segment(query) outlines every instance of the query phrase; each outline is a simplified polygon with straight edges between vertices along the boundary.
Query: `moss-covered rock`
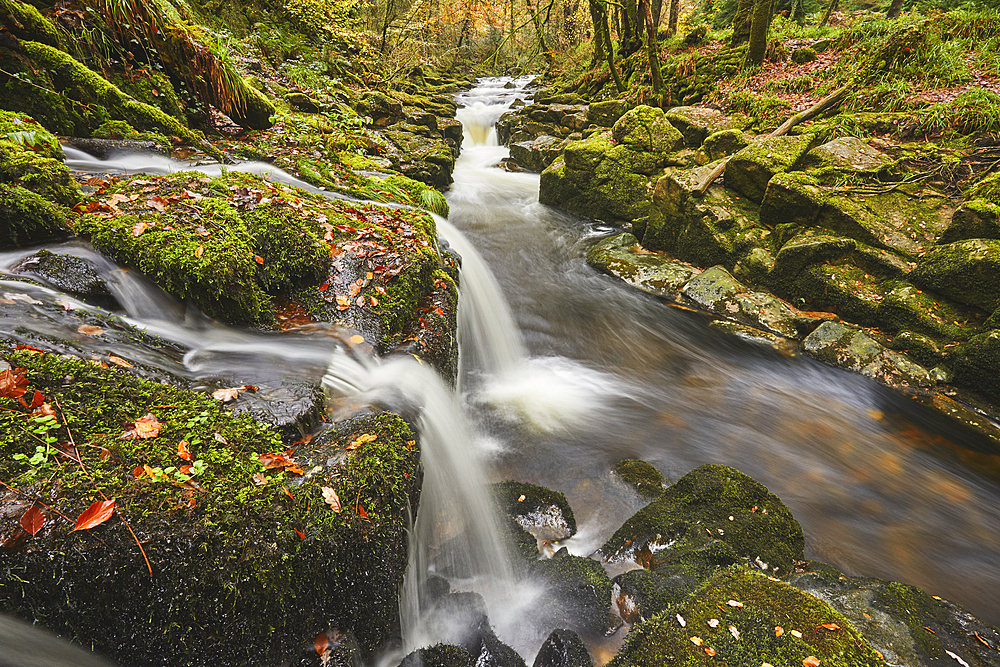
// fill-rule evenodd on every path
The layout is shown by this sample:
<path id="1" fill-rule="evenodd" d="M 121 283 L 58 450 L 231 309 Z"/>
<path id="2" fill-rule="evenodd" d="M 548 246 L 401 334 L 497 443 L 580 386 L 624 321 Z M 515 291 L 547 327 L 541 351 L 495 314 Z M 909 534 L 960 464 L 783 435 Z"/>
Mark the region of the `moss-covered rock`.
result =
<path id="1" fill-rule="evenodd" d="M 736 153 L 751 143 L 751 138 L 739 129 L 727 129 L 715 132 L 707 136 L 702 145 L 702 149 L 710 162 Z"/>
<path id="2" fill-rule="evenodd" d="M 19 186 L 32 191 L 51 201 L 67 206 L 72 206 L 80 200 L 81 196 L 79 188 L 60 159 L 45 156 L 45 150 L 38 152 L 26 146 L 0 137 L 0 183 L 15 186 Z"/>
<path id="3" fill-rule="evenodd" d="M 698 305 L 755 327 L 764 329 L 794 339 L 797 335 L 795 324 L 795 311 L 787 304 L 769 293 L 753 291 L 738 281 L 722 267 L 715 266 L 692 278 L 683 288 L 682 293 Z"/>
<path id="4" fill-rule="evenodd" d="M 545 601 L 540 612 L 549 627 L 565 627 L 581 633 L 595 634 L 605 631 L 609 624 L 612 586 L 609 577 L 600 562 L 592 559 L 568 554 L 564 548 L 551 558 L 534 562 L 529 569 L 528 578 L 545 588 Z"/>
<path id="5" fill-rule="evenodd" d="M 46 523 L 36 535 L 17 537 L 21 511 L 5 512 L 0 530 L 9 549 L 0 567 L 0 609 L 47 626 L 126 665 L 242 665 L 260 662 L 276 663 L 331 625 L 355 632 L 366 652 L 376 649 L 398 626 L 396 601 L 407 561 L 405 531 L 407 506 L 416 506 L 420 477 L 414 435 L 400 418 L 385 413 L 341 424 L 323 440 L 288 454 L 307 473 L 263 468 L 257 455 L 285 449 L 274 430 L 246 418 L 234 418 L 214 399 L 76 359 L 18 351 L 4 356 L 61 415 L 43 429 L 59 441 L 69 438 L 61 420 L 67 420 L 83 466 L 60 461 L 55 451 L 39 454 L 27 432 L 43 423 L 29 420 L 15 401 L 3 398 L 0 474 L 12 485 L 46 497 Z M 116 515 L 95 528 L 72 532 L 74 519 L 94 501 L 113 498 Z M 334 489 L 343 502 L 340 513 L 324 502 L 322 486 Z M 4 505 L 27 510 L 31 502 L 10 491 Z M 187 442 L 191 468 L 177 455 L 180 440 Z M 377 437 L 348 451 L 347 447 L 365 432 Z M 128 430 L 141 435 L 121 438 Z"/>
<path id="6" fill-rule="evenodd" d="M 987 394 L 994 397 L 1000 397 L 1000 330 L 994 329 L 974 337 L 965 345 L 960 346 L 949 355 L 950 362 L 955 371 L 955 382 L 959 384 Z"/>
<path id="7" fill-rule="evenodd" d="M 926 292 L 906 283 L 902 283 L 885 293 L 885 297 L 876 310 L 876 315 L 881 329 L 893 335 L 904 329 L 929 335 L 943 341 L 964 341 L 980 332 L 986 315 L 932 292 Z"/>
<path id="8" fill-rule="evenodd" d="M 586 118 L 589 123 L 600 126 L 609 128 L 613 126 L 629 108 L 629 103 L 623 100 L 608 100 L 606 101 L 596 102 L 588 106 L 586 113 Z"/>
<path id="9" fill-rule="evenodd" d="M 816 178 L 803 172 L 787 172 L 774 175 L 767 184 L 760 208 L 760 218 L 762 222 L 773 227 L 780 225 L 789 224 L 801 227 L 809 227 L 815 225 L 820 211 L 826 200 L 826 194 L 820 187 Z"/>
<path id="10" fill-rule="evenodd" d="M 794 50 L 791 55 L 792 62 L 796 64 L 803 64 L 815 61 L 817 58 L 817 53 L 815 49 L 808 47 L 801 47 Z"/>
<path id="11" fill-rule="evenodd" d="M 938 244 L 946 244 L 958 241 L 977 238 L 1000 239 L 1000 206 L 983 199 L 975 199 L 963 203 L 955 212 L 947 228 L 938 240 Z"/>
<path id="12" fill-rule="evenodd" d="M 851 623 L 829 605 L 784 583 L 761 574 L 740 568 L 732 568 L 718 573 L 685 601 L 663 613 L 633 627 L 624 645 L 610 663 L 610 667 L 665 667 L 669 665 L 698 665 L 705 664 L 754 665 L 769 664 L 778 667 L 797 667 L 812 662 L 833 667 L 881 667 L 886 664 L 865 641 Z"/>
<path id="13" fill-rule="evenodd" d="M 532 484 L 513 481 L 507 481 L 492 485 L 493 493 L 501 510 L 516 521 L 520 526 L 540 540 L 560 540 L 570 537 L 576 533 L 577 527 L 573 513 L 563 493 Z"/>
<path id="14" fill-rule="evenodd" d="M 660 575 L 645 569 L 637 569 L 621 574 L 613 579 L 613 595 L 619 614 L 626 623 L 633 624 L 647 620 L 671 606 L 682 601 L 693 591 L 699 587 L 700 581 L 693 577 L 681 574 L 667 575 Z"/>
<path id="15" fill-rule="evenodd" d="M 825 322 L 803 340 L 802 349 L 821 360 L 873 378 L 889 385 L 929 386 L 935 384 L 927 370 L 900 353 L 892 351 L 857 328 L 836 322 Z"/>
<path id="16" fill-rule="evenodd" d="M 792 170 L 800 161 L 812 144 L 814 138 L 810 135 L 796 137 L 786 136 L 767 138 L 753 142 L 733 155 L 726 167 L 725 185 L 757 203 L 762 201 L 768 181 L 776 174 Z"/>
<path id="17" fill-rule="evenodd" d="M 704 566 L 717 558 L 706 558 L 705 549 L 717 542 L 736 558 L 745 559 L 771 571 L 787 573 L 791 571 L 795 559 L 801 558 L 804 544 L 801 528 L 785 505 L 765 487 L 744 474 L 727 466 L 704 465 L 684 476 L 626 522 L 601 548 L 602 555 L 611 562 L 633 557 L 650 570 L 666 564 L 678 573 L 702 578 L 711 574 L 713 568 Z"/>
<path id="18" fill-rule="evenodd" d="M 592 667 L 593 663 L 585 645 L 576 632 L 564 629 L 557 629 L 552 631 L 543 643 L 534 660 L 532 667 Z"/>
<path id="19" fill-rule="evenodd" d="M 667 119 L 662 109 L 641 105 L 623 114 L 612 126 L 612 136 L 615 142 L 639 152 L 670 153 L 678 150 L 684 146 L 684 136 Z"/>
<path id="20" fill-rule="evenodd" d="M 735 130 L 732 120 L 715 109 L 704 107 L 674 107 L 667 110 L 665 114 L 668 121 L 681 132 L 688 147 L 695 148 L 701 146 L 708 136 L 716 133 Z"/>
<path id="21" fill-rule="evenodd" d="M 548 135 L 542 135 L 533 140 L 514 143 L 510 144 L 510 156 L 519 165 L 531 171 L 540 172 L 550 165 L 561 154 L 565 144 L 564 140 Z"/>
<path id="22" fill-rule="evenodd" d="M 115 303 L 107 285 L 99 275 L 90 261 L 83 258 L 61 253 L 57 254 L 44 248 L 36 253 L 27 257 L 11 269 L 12 273 L 19 274 L 30 273 L 59 290 L 89 301 L 98 305 L 107 306 Z"/>
<path id="23" fill-rule="evenodd" d="M 914 283 L 940 293 L 962 303 L 977 307 L 991 313 L 1000 305 L 1000 239 L 970 239 L 933 247 L 921 257 L 911 276 Z"/>
<path id="24" fill-rule="evenodd" d="M 66 239 L 73 235 L 65 213 L 61 208 L 37 194 L 20 186 L 11 186 L 0 182 L 0 249 L 27 246 L 50 241 Z"/>
<path id="25" fill-rule="evenodd" d="M 663 475 L 653 466 L 647 462 L 640 459 L 623 459 L 614 465 L 613 471 L 620 479 L 631 486 L 640 494 L 653 497 L 659 495 L 665 487 Z"/>
<path id="26" fill-rule="evenodd" d="M 447 644 L 437 644 L 432 646 L 415 650 L 409 654 L 400 662 L 398 667 L 474 667 L 475 663 L 472 655 L 465 649 L 461 647 Z"/>
<path id="27" fill-rule="evenodd" d="M 856 137 L 840 137 L 811 149 L 802 160 L 802 167 L 819 169 L 828 168 L 860 174 L 869 174 L 873 175 L 883 171 L 892 163 L 891 159 L 882 152 L 872 148 Z"/>
<path id="28" fill-rule="evenodd" d="M 641 290 L 660 296 L 673 296 L 698 270 L 686 263 L 673 259 L 666 255 L 648 251 L 641 247 L 632 234 L 623 233 L 606 239 L 595 245 L 588 251 L 587 262 L 592 266 L 612 275 Z"/>
<path id="29" fill-rule="evenodd" d="M 827 602 L 851 622 L 869 644 L 883 656 L 888 664 L 928 667 L 956 662 L 955 655 L 967 664 L 982 667 L 997 664 L 996 647 L 1000 647 L 1000 632 L 975 618 L 959 606 L 909 585 L 878 579 L 846 576 L 830 566 L 814 561 L 811 565 L 812 571 L 792 576 L 789 580 L 790 584 Z"/>
<path id="30" fill-rule="evenodd" d="M 992 173 L 979 181 L 968 190 L 967 195 L 967 199 L 983 199 L 996 205 L 1000 205 L 1000 173 Z"/>
<path id="31" fill-rule="evenodd" d="M 0 139 L 5 139 L 33 152 L 42 157 L 62 160 L 64 156 L 57 138 L 48 130 L 30 116 L 20 113 L 0 110 Z"/>

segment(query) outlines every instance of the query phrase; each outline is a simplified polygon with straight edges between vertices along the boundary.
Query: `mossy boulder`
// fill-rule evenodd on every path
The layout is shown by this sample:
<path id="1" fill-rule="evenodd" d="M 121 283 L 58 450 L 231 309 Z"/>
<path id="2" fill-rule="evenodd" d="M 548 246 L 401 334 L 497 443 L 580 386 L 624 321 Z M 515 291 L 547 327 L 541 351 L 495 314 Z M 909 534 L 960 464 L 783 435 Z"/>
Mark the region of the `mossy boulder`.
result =
<path id="1" fill-rule="evenodd" d="M 639 622 L 648 620 L 673 605 L 682 601 L 692 592 L 699 587 L 701 582 L 692 576 L 680 574 L 663 575 L 644 569 L 635 569 L 617 576 L 613 581 L 613 597 L 619 614 L 625 622 L 633 625 Z"/>
<path id="2" fill-rule="evenodd" d="M 399 123 L 383 131 L 383 135 L 393 143 L 398 151 L 400 160 L 400 169 L 404 175 L 415 180 L 437 187 L 447 186 L 452 181 L 451 174 L 454 167 L 455 157 L 452 147 L 438 134 L 427 129 L 421 130 L 421 126 Z"/>
<path id="3" fill-rule="evenodd" d="M 817 58 L 817 53 L 815 49 L 808 47 L 799 47 L 792 52 L 791 57 L 792 62 L 796 64 L 805 64 L 810 62 L 814 62 Z"/>
<path id="4" fill-rule="evenodd" d="M 660 494 L 666 486 L 662 474 L 653 466 L 649 463 L 640 459 L 623 459 L 615 464 L 613 468 L 614 473 L 624 482 L 636 490 L 640 495 L 654 497 Z"/>
<path id="5" fill-rule="evenodd" d="M 681 292 L 698 305 L 749 325 L 792 338 L 798 337 L 795 322 L 796 313 L 788 304 L 768 293 L 755 291 L 740 283 L 723 267 L 715 266 L 690 279 Z"/>
<path id="6" fill-rule="evenodd" d="M 813 561 L 809 572 L 794 575 L 788 580 L 791 585 L 828 603 L 852 623 L 870 645 L 883 656 L 888 664 L 928 667 L 956 662 L 955 655 L 971 666 L 984 667 L 998 664 L 995 647 L 1000 646 L 1000 633 L 996 628 L 983 623 L 956 604 L 909 585 L 872 578 L 846 576 L 830 566 Z"/>
<path id="7" fill-rule="evenodd" d="M 703 578 L 710 575 L 718 558 L 714 555 L 717 550 L 726 551 L 734 559 L 744 559 L 771 572 L 787 573 L 792 570 L 794 560 L 802 557 L 804 542 L 801 528 L 786 506 L 765 487 L 746 475 L 730 467 L 718 465 L 703 465 L 680 479 L 651 503 L 631 517 L 601 548 L 601 552 L 609 562 L 632 558 L 652 570 L 664 565 L 674 573 Z"/>
<path id="8" fill-rule="evenodd" d="M 69 238 L 73 233 L 64 210 L 36 193 L 21 187 L 0 183 L 0 249 L 7 249 Z"/>
<path id="9" fill-rule="evenodd" d="M 955 212 L 947 228 L 938 240 L 938 244 L 946 244 L 958 241 L 977 238 L 1000 239 L 1000 206 L 984 199 L 976 199 L 963 203 Z"/>
<path id="10" fill-rule="evenodd" d="M 825 322 L 802 341 L 803 350 L 821 360 L 878 380 L 888 385 L 931 386 L 934 382 L 927 370 L 900 353 L 889 349 L 857 328 L 838 322 Z"/>
<path id="11" fill-rule="evenodd" d="M 741 130 L 733 129 L 727 129 L 715 132 L 707 136 L 701 146 L 702 150 L 711 162 L 736 153 L 750 144 L 752 139 Z"/>
<path id="12" fill-rule="evenodd" d="M 763 139 L 755 141 L 733 155 L 727 165 L 724 179 L 726 187 L 732 189 L 757 203 L 762 201 L 768 181 L 777 173 L 790 171 L 795 168 L 813 143 L 813 137 L 809 135 L 795 137 L 783 136 Z"/>
<path id="13" fill-rule="evenodd" d="M 543 643 L 535 657 L 532 667 L 592 667 L 593 663 L 585 645 L 577 633 L 571 630 L 563 629 L 557 629 L 552 631 Z"/>
<path id="14" fill-rule="evenodd" d="M 827 168 L 860 174 L 877 174 L 887 168 L 892 162 L 888 156 L 877 150 L 855 137 L 840 137 L 811 149 L 802 160 L 802 167 L 807 168 Z"/>
<path id="15" fill-rule="evenodd" d="M 519 165 L 531 171 L 541 172 L 561 155 L 565 142 L 564 140 L 548 135 L 542 135 L 533 140 L 510 144 L 510 156 Z"/>
<path id="16" fill-rule="evenodd" d="M 967 199 L 983 199 L 996 205 L 1000 205 L 1000 173 L 993 173 L 980 180 L 967 191 Z"/>
<path id="17" fill-rule="evenodd" d="M 80 200 L 81 196 L 79 188 L 60 159 L 45 156 L 45 150 L 38 152 L 21 144 L 0 137 L 0 183 L 22 187 L 32 191 L 53 202 L 67 206 L 72 206 Z"/>
<path id="18" fill-rule="evenodd" d="M 0 139 L 5 139 L 33 152 L 42 157 L 62 160 L 64 156 L 57 138 L 48 130 L 30 116 L 21 113 L 0 110 Z"/>
<path id="19" fill-rule="evenodd" d="M 474 667 L 476 663 L 470 653 L 462 647 L 446 644 L 437 644 L 432 646 L 418 649 L 410 653 L 400 662 L 398 667 Z"/>
<path id="20" fill-rule="evenodd" d="M 629 103 L 623 100 L 606 100 L 608 101 L 596 102 L 589 105 L 586 112 L 586 118 L 589 123 L 600 126 L 609 128 L 613 126 L 618 120 L 629 108 Z"/>
<path id="21" fill-rule="evenodd" d="M 1000 397 L 1000 330 L 994 329 L 974 337 L 965 345 L 960 346 L 949 355 L 949 361 L 955 372 L 954 382 L 995 397 Z"/>
<path id="22" fill-rule="evenodd" d="M 493 494 L 501 510 L 517 522 L 520 526 L 540 540 L 560 540 L 570 537 L 576 533 L 577 528 L 575 518 L 564 494 L 534 484 L 512 481 L 505 481 L 492 486 Z"/>
<path id="23" fill-rule="evenodd" d="M 698 271 L 694 267 L 663 254 L 648 251 L 641 247 L 633 235 L 626 232 L 608 238 L 594 245 L 587 253 L 588 264 L 620 279 L 633 286 L 644 291 L 661 296 L 672 296 Z"/>
<path id="24" fill-rule="evenodd" d="M 545 588 L 544 604 L 539 612 L 549 627 L 565 627 L 581 633 L 594 634 L 603 632 L 609 625 L 612 585 L 607 573 L 601 563 L 593 559 L 570 555 L 564 548 L 550 558 L 532 563 L 527 575 L 531 581 Z"/>
<path id="25" fill-rule="evenodd" d="M 959 302 L 980 308 L 988 312 L 994 311 L 1000 304 L 1000 239 L 969 239 L 933 247 L 921 257 L 911 276 L 914 283 L 947 296 Z"/>
<path id="26" fill-rule="evenodd" d="M 754 665 L 769 664 L 775 667 L 800 667 L 811 662 L 832 667 L 884 667 L 885 663 L 867 643 L 851 623 L 828 604 L 789 585 L 760 573 L 737 567 L 719 572 L 684 602 L 632 628 L 624 645 L 609 663 L 610 667 L 666 667 L 670 665 Z"/>
<path id="27" fill-rule="evenodd" d="M 396 602 L 407 562 L 405 530 L 407 507 L 417 507 L 420 478 L 416 437 L 398 416 L 382 413 L 339 424 L 323 439 L 289 454 L 307 475 L 280 468 L 265 471 L 258 454 L 283 452 L 287 447 L 270 427 L 226 413 L 217 400 L 163 383 L 137 379 L 122 369 L 106 369 L 84 360 L 16 351 L 3 356 L 29 380 L 28 391 L 39 391 L 69 422 L 82 465 L 60 461 L 55 451 L 28 461 L 37 452 L 27 430 L 38 426 L 13 399 L 3 399 L 0 474 L 13 486 L 46 497 L 46 522 L 33 537 L 22 531 L 18 521 L 31 502 L 10 491 L 3 501 L 11 510 L 0 520 L 0 536 L 8 550 L 0 567 L 0 610 L 42 624 L 125 665 L 245 665 L 263 661 L 275 664 L 332 625 L 355 633 L 368 656 L 399 629 Z M 114 499 L 115 516 L 93 528 L 72 532 L 74 520 L 93 502 Z M 322 486 L 335 490 L 343 503 L 338 513 L 323 500 Z M 69 439 L 60 419 L 53 419 L 46 431 L 59 440 Z M 191 468 L 177 455 L 180 440 L 188 444 Z M 347 448 L 363 433 L 377 436 L 360 447 Z"/>
<path id="28" fill-rule="evenodd" d="M 964 341 L 980 332 L 986 316 L 973 308 L 965 307 L 941 295 L 925 291 L 907 283 L 900 283 L 886 293 L 876 312 L 880 328 L 890 334 L 905 330 L 926 334 L 943 341 Z"/>
<path id="29" fill-rule="evenodd" d="M 379 91 L 368 91 L 362 95 L 357 105 L 357 113 L 371 118 L 371 123 L 376 127 L 385 127 L 403 117 L 403 106 L 399 101 Z"/>
<path id="30" fill-rule="evenodd" d="M 718 110 L 705 107 L 685 106 L 687 107 L 674 107 L 667 110 L 665 114 L 666 119 L 681 132 L 688 147 L 699 148 L 708 136 L 716 133 L 735 129 L 732 120 L 724 115 Z"/>
<path id="31" fill-rule="evenodd" d="M 760 208 L 760 220 L 771 227 L 786 224 L 807 227 L 815 225 L 821 209 L 826 201 L 826 194 L 815 177 L 803 172 L 787 172 L 774 175 L 767 184 Z"/>
<path id="32" fill-rule="evenodd" d="M 662 109 L 641 105 L 626 112 L 612 126 L 612 138 L 619 144 L 640 152 L 649 152 L 661 154 L 674 152 L 681 149 L 684 144 L 683 135 L 668 120 Z"/>

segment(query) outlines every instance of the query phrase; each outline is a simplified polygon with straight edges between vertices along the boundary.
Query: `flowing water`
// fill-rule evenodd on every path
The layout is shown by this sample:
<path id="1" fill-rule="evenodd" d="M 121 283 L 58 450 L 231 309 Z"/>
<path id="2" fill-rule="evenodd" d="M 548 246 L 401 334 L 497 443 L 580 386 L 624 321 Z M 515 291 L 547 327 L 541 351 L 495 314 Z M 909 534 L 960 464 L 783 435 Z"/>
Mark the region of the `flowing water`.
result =
<path id="1" fill-rule="evenodd" d="M 421 613 L 421 583 L 429 572 L 447 575 L 457 591 L 472 588 L 484 593 L 497 634 L 530 661 L 548 630 L 534 612 L 534 602 L 546 594 L 512 581 L 482 489 L 485 480 L 517 479 L 564 491 L 576 515 L 580 532 L 564 544 L 576 555 L 589 555 L 644 502 L 609 474 L 615 462 L 628 456 L 646 459 L 672 480 L 709 461 L 734 466 L 764 483 L 789 506 L 806 531 L 806 556 L 830 562 L 848 573 L 902 580 L 961 603 L 985 620 L 1000 623 L 1000 490 L 995 482 L 955 463 L 947 445 L 976 443 L 902 397 L 863 378 L 812 361 L 752 345 L 707 329 L 704 317 L 671 308 L 586 266 L 585 249 L 614 230 L 537 204 L 538 175 L 505 172 L 495 166 L 508 152 L 497 144 L 493 124 L 522 88 L 505 89 L 506 79 L 488 79 L 459 98 L 466 137 L 449 196 L 451 220 L 439 220 L 439 232 L 463 255 L 460 394 L 454 396 L 424 367 L 411 360 L 377 360 L 354 357 L 338 328 L 319 324 L 293 334 L 244 331 L 218 324 L 171 298 L 136 273 L 118 267 L 80 241 L 51 247 L 92 260 L 125 311 L 123 318 L 171 343 L 154 350 L 136 346 L 113 331 L 97 339 L 77 334 L 76 324 L 52 315 L 45 303 L 69 305 L 83 316 L 100 311 L 47 288 L 0 280 L 0 294 L 20 307 L 0 310 L 0 334 L 36 344 L 34 333 L 70 338 L 85 356 L 117 354 L 209 387 L 248 383 L 260 385 L 262 395 L 280 398 L 284 379 L 323 381 L 332 395 L 375 404 L 403 405 L 419 414 L 426 479 L 420 515 L 412 529 L 411 563 L 401 607 L 407 649 L 438 640 L 445 629 Z M 100 161 L 68 148 L 68 163 L 81 170 L 171 173 L 191 166 L 156 156 L 131 156 Z M 238 167 L 293 185 L 309 187 L 268 164 L 252 163 Z M 1 273 L 33 250 L 0 253 Z M 606 645 L 592 647 L 602 663 L 623 633 Z M 197 167 L 212 174 L 219 166 Z"/>

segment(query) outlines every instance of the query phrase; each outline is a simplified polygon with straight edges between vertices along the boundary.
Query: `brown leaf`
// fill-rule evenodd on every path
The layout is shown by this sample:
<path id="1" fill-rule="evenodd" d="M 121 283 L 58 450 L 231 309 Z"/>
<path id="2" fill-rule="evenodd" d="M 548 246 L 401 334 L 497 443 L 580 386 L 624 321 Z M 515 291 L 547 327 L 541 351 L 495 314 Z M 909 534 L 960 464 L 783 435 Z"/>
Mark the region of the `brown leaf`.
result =
<path id="1" fill-rule="evenodd" d="M 357 345 L 365 342 L 365 338 L 360 335 L 356 334 L 351 336 L 349 340 L 353 344 Z"/>
<path id="2" fill-rule="evenodd" d="M 295 462 L 284 453 L 263 453 L 258 456 L 258 460 L 266 470 L 277 469 L 281 469 L 295 465 Z"/>
<path id="3" fill-rule="evenodd" d="M 225 403 L 235 400 L 241 394 L 248 390 L 250 387 L 248 384 L 243 386 L 218 389 L 212 392 L 212 397 Z"/>
<path id="4" fill-rule="evenodd" d="M 341 512 L 342 507 L 338 496 L 334 489 L 328 486 L 322 486 L 321 489 L 324 501 L 330 506 L 331 510 L 337 513 Z"/>
<path id="5" fill-rule="evenodd" d="M 353 450 L 359 448 L 363 444 L 377 440 L 377 435 L 373 434 L 363 434 L 346 446 L 346 450 Z"/>
<path id="6" fill-rule="evenodd" d="M 366 303 L 365 297 L 363 296 L 358 296 L 356 300 L 356 305 L 359 307 L 364 307 Z"/>
<path id="7" fill-rule="evenodd" d="M 114 512 L 115 506 L 115 500 L 95 501 L 90 507 L 78 516 L 75 526 L 70 532 L 74 532 L 78 530 L 86 530 L 97 526 L 108 520 Z"/>
<path id="8" fill-rule="evenodd" d="M 801 661 L 804 667 L 819 667 L 820 663 L 820 660 L 814 656 L 809 656 Z"/>
<path id="9" fill-rule="evenodd" d="M 0 398 L 10 398 L 14 399 L 22 397 L 26 391 L 26 387 L 29 383 L 28 379 L 24 377 L 24 369 L 20 368 L 8 369 L 0 372 Z"/>
<path id="10" fill-rule="evenodd" d="M 827 623 L 829 624 L 822 624 L 818 626 L 817 625 L 817 629 L 821 627 L 831 631 L 834 631 L 840 629 L 840 626 L 836 624 L 832 623 Z"/>
<path id="11" fill-rule="evenodd" d="M 287 466 L 284 471 L 297 475 L 301 475 L 304 473 L 303 469 L 295 466 Z"/>
<path id="12" fill-rule="evenodd" d="M 166 206 L 169 202 L 165 199 L 157 195 L 147 199 L 146 203 L 149 207 L 153 208 L 159 212 L 164 212 Z"/>
<path id="13" fill-rule="evenodd" d="M 305 540 L 305 533 L 296 529 L 293 529 L 301 540 Z"/>
<path id="14" fill-rule="evenodd" d="M 261 473 L 255 473 L 251 478 L 255 486 L 263 486 L 267 484 L 267 478 Z"/>
<path id="15" fill-rule="evenodd" d="M 131 232 L 133 237 L 138 237 L 142 235 L 147 228 L 147 222 L 138 222 L 133 225 Z"/>
<path id="16" fill-rule="evenodd" d="M 369 518 L 367 513 L 363 507 L 362 505 L 358 504 L 357 506 L 357 510 L 362 519 L 367 519 Z"/>
<path id="17" fill-rule="evenodd" d="M 261 256 L 257 255 L 254 255 L 254 261 L 260 265 L 264 265 L 264 260 Z"/>
<path id="18" fill-rule="evenodd" d="M 227 445 L 229 444 L 227 440 L 224 436 L 217 432 L 213 434 L 213 439 L 221 444 Z"/>
<path id="19" fill-rule="evenodd" d="M 109 361 L 121 367 L 130 368 L 135 368 L 132 364 L 125 360 L 121 358 L 114 355 L 109 355 Z"/>
<path id="20" fill-rule="evenodd" d="M 101 327 L 90 325 L 80 325 L 77 329 L 78 332 L 85 335 L 92 336 L 100 335 L 104 333 L 104 331 Z"/>
<path id="21" fill-rule="evenodd" d="M 33 537 L 45 524 L 46 518 L 40 505 L 35 503 L 22 515 L 19 521 L 22 528 Z"/>
<path id="22" fill-rule="evenodd" d="M 33 394 L 30 402 L 26 402 L 23 397 L 18 399 L 19 403 L 28 409 L 33 410 L 33 415 L 40 412 L 40 414 L 54 414 L 54 411 L 51 410 L 51 406 L 49 406 L 49 411 L 41 410 L 41 406 L 49 404 L 44 403 L 45 399 L 41 392 L 36 390 Z"/>
<path id="23" fill-rule="evenodd" d="M 290 499 L 294 499 L 292 492 L 289 490 L 287 486 L 285 486 L 284 488 L 283 486 L 283 491 Z"/>
<path id="24" fill-rule="evenodd" d="M 149 413 L 128 426 L 119 439 L 150 439 L 158 436 L 163 424 L 151 413 Z"/>
<path id="25" fill-rule="evenodd" d="M 200 244 L 196 249 L 194 253 L 196 258 L 199 258 L 203 256 L 204 252 L 204 246 Z"/>
<path id="26" fill-rule="evenodd" d="M 186 440 L 182 440 L 178 443 L 177 450 L 177 456 L 184 460 L 188 461 L 192 461 L 192 456 L 189 450 L 189 444 Z"/>
<path id="27" fill-rule="evenodd" d="M 317 654 L 321 655 L 325 653 L 329 645 L 329 640 L 326 634 L 321 632 L 316 636 L 314 643 L 314 647 L 317 653 Z"/>
<path id="28" fill-rule="evenodd" d="M 707 646 L 703 649 L 706 654 L 710 656 L 716 656 L 716 652 L 712 647 L 708 646 Z"/>

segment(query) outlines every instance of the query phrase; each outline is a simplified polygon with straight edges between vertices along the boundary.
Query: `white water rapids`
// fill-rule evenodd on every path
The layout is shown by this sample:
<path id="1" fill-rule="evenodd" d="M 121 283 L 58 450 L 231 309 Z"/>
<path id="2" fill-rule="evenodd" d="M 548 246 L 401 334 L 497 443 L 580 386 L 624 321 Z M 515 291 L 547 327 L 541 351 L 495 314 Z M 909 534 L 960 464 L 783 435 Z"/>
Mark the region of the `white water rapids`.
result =
<path id="1" fill-rule="evenodd" d="M 482 592 L 496 634 L 530 661 L 549 630 L 532 610 L 545 593 L 518 582 L 511 574 L 484 489 L 485 482 L 507 479 L 536 483 L 565 493 L 578 518 L 579 534 L 564 543 L 574 555 L 590 555 L 644 502 L 608 472 L 621 458 L 638 457 L 653 463 L 671 482 L 704 462 L 730 464 L 764 483 L 789 506 L 806 531 L 808 557 L 822 559 L 850 573 L 905 581 L 962 604 L 985 620 L 1000 623 L 1000 495 L 996 482 L 961 465 L 947 441 L 966 442 L 950 425 L 864 378 L 717 334 L 695 316 L 671 309 L 594 271 L 582 260 L 588 246 L 612 229 L 537 204 L 538 174 L 509 173 L 495 166 L 508 152 L 496 143 L 493 123 L 521 90 L 505 88 L 506 79 L 488 79 L 459 98 L 466 135 L 450 192 L 451 218 L 438 221 L 440 234 L 463 256 L 460 314 L 461 373 L 459 394 L 450 393 L 429 369 L 410 359 L 369 360 L 346 353 L 342 332 L 323 325 L 295 334 L 253 332 L 220 325 L 172 299 L 136 273 L 116 266 L 82 243 L 62 244 L 51 249 L 86 257 L 98 265 L 130 322 L 173 343 L 176 348 L 145 352 L 144 363 L 210 383 L 254 383 L 262 375 L 324 381 L 331 394 L 374 403 L 399 400 L 418 411 L 426 482 L 411 542 L 411 568 L 401 606 L 405 651 L 440 639 L 441 622 L 420 612 L 421 581 L 430 573 L 447 574 L 453 589 Z M 67 149 L 70 165 L 95 172 L 121 170 L 169 173 L 191 165 L 154 156 L 132 156 L 100 161 Z M 49 289 L 4 280 L 0 291 L 42 301 L 69 303 L 67 296 Z M 13 321 L 0 311 L 0 328 L 6 335 L 24 328 L 57 334 L 60 324 L 39 311 L 30 322 Z M 254 163 L 238 167 L 316 191 L 269 165 Z M 596 662 L 603 663 L 622 635 L 607 644 L 591 643 Z M 0 253 L 0 270 L 6 270 L 33 250 Z M 100 340 L 81 341 L 92 353 L 114 351 Z"/>

